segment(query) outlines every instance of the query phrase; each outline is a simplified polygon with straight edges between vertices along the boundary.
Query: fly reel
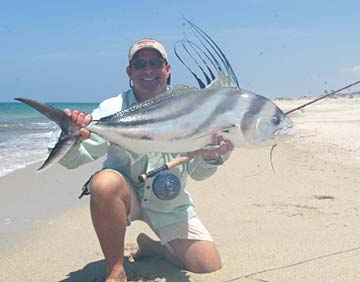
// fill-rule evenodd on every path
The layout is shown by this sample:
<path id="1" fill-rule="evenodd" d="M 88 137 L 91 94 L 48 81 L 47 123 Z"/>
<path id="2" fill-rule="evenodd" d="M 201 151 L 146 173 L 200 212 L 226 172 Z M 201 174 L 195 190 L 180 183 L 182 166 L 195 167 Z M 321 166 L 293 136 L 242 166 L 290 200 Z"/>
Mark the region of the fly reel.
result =
<path id="1" fill-rule="evenodd" d="M 181 184 L 179 178 L 175 175 L 166 171 L 160 171 L 154 180 L 152 188 L 154 193 L 159 199 L 164 200 L 171 200 L 175 198 L 180 194 L 181 188 Z"/>

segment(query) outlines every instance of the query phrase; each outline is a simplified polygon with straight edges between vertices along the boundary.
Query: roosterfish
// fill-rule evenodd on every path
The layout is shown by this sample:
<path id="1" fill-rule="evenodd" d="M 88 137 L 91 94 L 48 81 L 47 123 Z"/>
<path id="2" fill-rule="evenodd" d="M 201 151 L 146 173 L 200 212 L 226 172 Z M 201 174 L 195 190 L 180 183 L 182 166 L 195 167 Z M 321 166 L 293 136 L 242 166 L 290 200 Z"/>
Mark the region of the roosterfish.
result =
<path id="1" fill-rule="evenodd" d="M 294 123 L 279 107 L 268 98 L 240 88 L 235 74 L 227 58 L 218 46 L 205 32 L 192 22 L 186 20 L 197 40 L 196 44 L 186 38 L 175 43 L 174 50 L 175 54 L 196 79 L 199 84 L 200 89 L 184 86 L 176 86 L 153 98 L 116 113 L 91 122 L 86 128 L 92 133 L 96 134 L 130 151 L 140 154 L 146 154 L 152 152 L 175 153 L 189 153 L 202 149 L 212 149 L 212 136 L 217 133 L 230 141 L 235 147 L 250 147 L 275 144 L 280 139 L 293 135 Z M 79 130 L 72 125 L 72 120 L 61 110 L 40 102 L 25 98 L 16 98 L 16 100 L 26 103 L 53 121 L 62 129 L 58 142 L 38 171 L 45 170 L 64 156 L 74 144 L 80 142 L 81 135 Z M 180 51 L 184 52 L 200 69 L 205 81 L 201 80 L 180 55 Z"/>

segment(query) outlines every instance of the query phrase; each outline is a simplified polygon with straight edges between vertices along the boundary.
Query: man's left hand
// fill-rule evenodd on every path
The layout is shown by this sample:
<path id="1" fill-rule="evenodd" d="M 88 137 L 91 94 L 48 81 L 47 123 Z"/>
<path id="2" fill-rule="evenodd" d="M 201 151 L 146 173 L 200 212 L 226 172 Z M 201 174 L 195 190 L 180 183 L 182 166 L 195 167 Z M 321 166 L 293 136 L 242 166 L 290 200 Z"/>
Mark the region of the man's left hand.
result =
<path id="1" fill-rule="evenodd" d="M 212 144 L 217 145 L 220 147 L 213 150 L 200 150 L 200 154 L 206 162 L 207 161 L 208 161 L 216 159 L 222 156 L 227 155 L 226 158 L 228 158 L 228 154 L 229 154 L 234 150 L 234 146 L 233 145 L 229 140 L 225 140 L 221 135 L 214 134 L 213 136 L 213 140 Z"/>

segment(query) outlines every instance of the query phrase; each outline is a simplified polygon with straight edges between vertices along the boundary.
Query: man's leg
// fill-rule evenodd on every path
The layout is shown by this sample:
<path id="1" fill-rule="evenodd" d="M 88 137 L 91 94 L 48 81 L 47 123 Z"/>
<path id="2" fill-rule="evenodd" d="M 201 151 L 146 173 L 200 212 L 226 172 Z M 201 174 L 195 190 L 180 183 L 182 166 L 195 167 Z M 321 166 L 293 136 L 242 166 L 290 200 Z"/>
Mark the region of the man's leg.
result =
<path id="1" fill-rule="evenodd" d="M 208 273 L 216 271 L 220 269 L 222 265 L 219 253 L 213 241 L 183 239 L 176 239 L 169 242 L 170 248 L 166 245 L 162 245 L 160 241 L 155 241 L 145 234 L 142 233 L 137 237 L 138 249 L 134 256 L 135 260 L 152 255 L 156 255 L 160 256 L 171 263 L 179 267 L 195 273 Z"/>
<path id="2" fill-rule="evenodd" d="M 90 206 L 92 221 L 105 257 L 108 272 L 106 282 L 127 282 L 123 266 L 124 248 L 124 240 L 127 223 L 127 216 L 130 210 L 131 197 L 131 193 L 125 178 L 115 171 L 109 170 L 103 170 L 95 175 L 91 181 L 91 195 Z"/>
<path id="3" fill-rule="evenodd" d="M 216 271 L 220 269 L 222 265 L 219 253 L 213 241 L 183 239 L 176 239 L 169 242 L 170 248 L 166 245 L 162 245 L 160 241 L 155 241 L 145 234 L 142 233 L 137 237 L 138 249 L 134 256 L 135 260 L 152 255 L 156 255 L 160 256 L 169 262 L 179 267 L 195 273 L 208 273 Z"/>
<path id="4" fill-rule="evenodd" d="M 148 256 L 157 255 L 161 257 L 180 268 L 184 268 L 184 265 L 179 260 L 170 246 L 162 245 L 160 241 L 156 241 L 152 239 L 147 235 L 143 233 L 140 233 L 137 238 L 137 247 L 136 251 L 132 254 L 134 259 L 136 260 L 140 260 Z"/>
<path id="5" fill-rule="evenodd" d="M 193 240 L 183 239 L 175 239 L 169 243 L 179 261 L 181 261 L 184 266 L 188 270 L 195 273 L 208 273 L 213 272 L 219 270 L 222 266 L 221 259 L 218 251 L 213 241 L 208 241 Z"/>
<path id="6" fill-rule="evenodd" d="M 192 272 L 199 273 L 207 273 L 215 271 L 221 268 L 221 261 L 219 253 L 208 231 L 198 218 L 193 218 L 186 222 L 181 222 L 165 226 L 155 230 L 155 232 L 163 242 L 169 242 L 165 245 L 158 241 L 153 240 L 145 234 L 140 234 L 137 239 L 138 246 L 138 250 L 134 255 L 135 260 L 150 255 L 158 255 L 181 268 L 184 268 Z"/>

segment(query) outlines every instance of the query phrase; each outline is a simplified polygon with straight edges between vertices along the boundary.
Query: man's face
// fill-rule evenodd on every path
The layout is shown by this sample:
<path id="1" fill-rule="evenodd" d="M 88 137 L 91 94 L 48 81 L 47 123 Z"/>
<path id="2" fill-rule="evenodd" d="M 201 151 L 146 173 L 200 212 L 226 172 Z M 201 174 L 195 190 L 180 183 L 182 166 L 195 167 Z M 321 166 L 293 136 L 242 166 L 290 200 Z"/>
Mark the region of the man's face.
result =
<path id="1" fill-rule="evenodd" d="M 150 48 L 146 48 L 137 52 L 133 58 L 127 70 L 129 77 L 133 82 L 134 91 L 140 101 L 146 100 L 164 92 L 167 90 L 167 80 L 170 74 L 171 66 L 165 63 L 165 61 L 160 54 L 155 50 Z"/>

